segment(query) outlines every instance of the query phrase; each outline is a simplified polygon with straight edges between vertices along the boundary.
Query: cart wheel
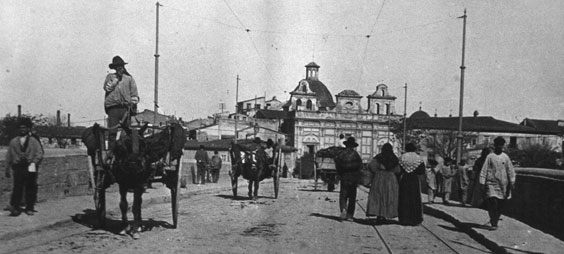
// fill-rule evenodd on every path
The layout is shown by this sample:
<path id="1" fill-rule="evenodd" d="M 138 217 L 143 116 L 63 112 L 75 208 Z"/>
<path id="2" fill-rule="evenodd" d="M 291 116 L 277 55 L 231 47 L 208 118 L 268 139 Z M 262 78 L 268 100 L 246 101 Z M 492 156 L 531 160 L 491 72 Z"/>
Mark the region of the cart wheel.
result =
<path id="1" fill-rule="evenodd" d="M 173 228 L 177 228 L 178 226 L 178 208 L 179 194 L 182 182 L 181 180 L 182 178 L 182 162 L 181 158 L 179 158 L 177 163 L 176 170 L 171 177 L 176 181 L 173 182 L 175 183 L 170 186 L 171 194 L 171 206 L 172 210 Z"/>
<path id="2" fill-rule="evenodd" d="M 275 199 L 279 198 L 278 197 L 279 192 L 280 178 L 280 173 L 277 166 L 276 168 L 275 166 L 273 178 L 274 186 Z"/>
<path id="3" fill-rule="evenodd" d="M 99 228 L 104 228 L 105 226 L 106 209 L 105 198 L 105 189 L 106 175 L 106 171 L 100 170 L 95 172 L 95 184 L 96 184 L 95 188 L 94 197 L 96 212 L 96 218 L 98 222 Z"/>
<path id="4" fill-rule="evenodd" d="M 230 169 L 229 174 L 231 181 L 233 196 L 236 197 L 237 197 L 237 193 L 238 181 L 236 176 L 235 178 L 235 174 L 232 169 L 231 171 Z"/>

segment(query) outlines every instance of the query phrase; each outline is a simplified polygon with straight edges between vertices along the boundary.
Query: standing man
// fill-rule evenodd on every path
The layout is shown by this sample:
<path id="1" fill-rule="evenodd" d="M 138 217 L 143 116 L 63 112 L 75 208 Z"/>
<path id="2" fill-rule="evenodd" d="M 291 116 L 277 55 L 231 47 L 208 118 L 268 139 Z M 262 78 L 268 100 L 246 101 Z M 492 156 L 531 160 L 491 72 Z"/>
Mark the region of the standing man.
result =
<path id="1" fill-rule="evenodd" d="M 212 177 L 212 182 L 214 183 L 218 183 L 219 173 L 222 166 L 222 161 L 221 156 L 219 156 L 217 149 L 216 151 L 215 149 L 214 154 L 211 159 L 212 165 L 212 173 L 211 171 Z"/>
<path id="2" fill-rule="evenodd" d="M 115 56 L 109 66 L 110 69 L 115 70 L 115 73 L 109 73 L 106 77 L 103 87 L 105 94 L 104 106 L 106 114 L 108 115 L 108 127 L 112 127 L 120 123 L 123 119 L 125 125 L 129 125 L 130 117 L 125 117 L 127 113 L 136 112 L 136 106 L 140 99 L 139 98 L 136 83 L 132 77 L 125 68 L 126 62 L 119 56 Z M 110 129 L 108 140 L 109 145 L 108 150 L 110 151 L 109 158 L 111 158 L 111 152 L 115 144 L 117 133 L 117 129 Z"/>
<path id="3" fill-rule="evenodd" d="M 195 157 L 195 158 L 197 165 L 199 184 L 206 184 L 207 168 L 210 164 L 210 160 L 208 155 L 203 145 L 200 145 L 200 149 L 196 152 Z"/>
<path id="4" fill-rule="evenodd" d="M 11 209 L 10 216 L 18 216 L 21 212 L 20 205 L 25 189 L 25 198 L 26 206 L 24 212 L 30 216 L 34 214 L 34 206 L 37 199 L 38 186 L 37 185 L 37 172 L 41 161 L 43 157 L 43 149 L 38 139 L 31 136 L 31 129 L 33 125 L 31 119 L 27 118 L 20 118 L 18 124 L 20 135 L 11 140 L 6 155 L 6 170 L 5 175 L 7 178 L 11 177 L 11 169 L 14 176 L 13 183 L 13 189 L 10 201 Z"/>
<path id="5" fill-rule="evenodd" d="M 506 201 L 511 198 L 511 193 L 515 186 L 516 176 L 514 168 L 508 155 L 502 151 L 506 140 L 502 137 L 498 137 L 494 139 L 494 152 L 489 154 L 486 158 L 480 173 L 479 182 L 485 191 L 486 197 L 485 204 L 490 218 L 491 230 L 497 230 L 499 219 Z"/>
<path id="6" fill-rule="evenodd" d="M 349 137 L 344 143 L 346 148 L 335 157 L 335 162 L 336 168 L 341 180 L 339 204 L 341 214 L 340 216 L 341 220 L 346 219 L 352 221 L 354 216 L 355 206 L 356 202 L 357 188 L 360 180 L 362 164 L 362 160 L 359 154 L 354 150 L 358 145 L 356 142 L 354 137 Z"/>

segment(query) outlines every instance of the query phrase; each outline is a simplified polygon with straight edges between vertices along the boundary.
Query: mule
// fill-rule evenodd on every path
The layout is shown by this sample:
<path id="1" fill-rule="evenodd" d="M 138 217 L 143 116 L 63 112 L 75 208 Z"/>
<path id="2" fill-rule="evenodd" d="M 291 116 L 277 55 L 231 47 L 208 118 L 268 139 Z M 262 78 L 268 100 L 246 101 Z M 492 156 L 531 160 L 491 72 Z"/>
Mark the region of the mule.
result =
<path id="1" fill-rule="evenodd" d="M 247 147 L 240 144 L 232 143 L 230 153 L 232 164 L 232 169 L 230 173 L 233 193 L 236 198 L 237 194 L 237 189 L 238 177 L 241 176 L 249 182 L 248 187 L 248 197 L 254 200 L 257 200 L 258 196 L 259 183 L 264 179 L 272 177 L 275 166 L 271 165 L 272 161 L 268 157 L 263 148 L 260 148 L 260 145 L 254 143 Z"/>
<path id="2" fill-rule="evenodd" d="M 125 125 L 121 126 L 123 130 L 116 141 L 112 149 L 113 159 L 104 165 L 109 176 L 103 187 L 105 189 L 114 182 L 119 184 L 120 201 L 119 205 L 121 212 L 122 229 L 121 234 L 130 233 L 135 240 L 139 238 L 140 227 L 142 219 L 141 210 L 142 196 L 145 191 L 145 186 L 156 175 L 162 176 L 167 174 L 165 168 L 180 164 L 180 159 L 185 140 L 185 133 L 183 128 L 177 123 L 173 123 L 169 126 L 166 126 L 162 131 L 147 137 L 144 136 L 148 126 L 146 124 L 138 130 Z M 133 191 L 133 203 L 132 207 L 133 219 L 132 225 L 128 224 L 127 212 L 128 208 L 127 193 Z M 85 142 L 87 146 L 89 155 L 94 155 L 96 150 L 100 153 L 102 146 L 99 142 Z M 88 128 L 83 135 L 83 137 L 88 136 L 88 131 L 95 132 L 103 129 L 95 124 L 94 128 Z M 171 182 L 165 182 L 166 186 L 170 188 Z M 99 136 L 99 133 L 94 133 L 94 137 Z"/>

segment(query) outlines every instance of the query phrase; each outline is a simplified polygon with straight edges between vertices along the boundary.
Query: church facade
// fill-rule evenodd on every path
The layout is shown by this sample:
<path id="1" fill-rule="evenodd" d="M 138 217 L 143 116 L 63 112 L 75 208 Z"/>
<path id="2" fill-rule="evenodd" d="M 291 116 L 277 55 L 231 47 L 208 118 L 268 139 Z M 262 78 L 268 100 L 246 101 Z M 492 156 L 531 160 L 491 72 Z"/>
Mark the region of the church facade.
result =
<path id="1" fill-rule="evenodd" d="M 388 142 L 394 143 L 395 139 L 389 128 L 390 121 L 401 118 L 395 114 L 395 103 L 396 97 L 391 95 L 388 90 L 388 86 L 384 84 L 377 85 L 375 91 L 371 94 L 366 96 L 368 102 L 366 108 L 361 105 L 362 96 L 352 90 L 343 90 L 336 95 L 334 100 L 332 94 L 319 79 L 319 67 L 316 63 L 312 62 L 306 65 L 306 77 L 302 79 L 291 93 L 291 97 L 284 106 L 284 110 L 292 113 L 292 123 L 289 127 L 289 141 L 298 151 L 298 157 L 310 155 L 321 149 L 333 146 L 338 146 L 341 133 L 345 138 L 354 137 L 359 145 L 356 149 L 360 154 L 364 162 L 368 161 L 379 152 L 382 145 Z"/>

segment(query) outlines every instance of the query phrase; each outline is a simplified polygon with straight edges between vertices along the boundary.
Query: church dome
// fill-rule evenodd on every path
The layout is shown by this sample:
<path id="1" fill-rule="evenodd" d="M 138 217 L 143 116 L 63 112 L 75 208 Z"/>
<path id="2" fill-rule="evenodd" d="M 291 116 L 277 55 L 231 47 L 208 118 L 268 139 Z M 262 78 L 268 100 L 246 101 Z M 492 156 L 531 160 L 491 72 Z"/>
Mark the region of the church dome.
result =
<path id="1" fill-rule="evenodd" d="M 349 97 L 362 98 L 356 91 L 352 90 L 344 90 L 342 91 L 335 96 L 342 97 Z"/>
<path id="2" fill-rule="evenodd" d="M 420 110 L 415 112 L 409 117 L 411 119 L 415 119 L 430 118 L 430 115 L 424 111 Z"/>
<path id="3" fill-rule="evenodd" d="M 298 85 L 291 94 L 293 95 L 306 94 L 314 93 L 317 100 L 320 108 L 325 108 L 327 109 L 335 107 L 335 103 L 332 95 L 326 86 L 320 81 L 316 79 L 302 79 Z M 307 92 L 303 92 L 300 88 L 305 80 L 307 82 L 309 89 Z"/>

